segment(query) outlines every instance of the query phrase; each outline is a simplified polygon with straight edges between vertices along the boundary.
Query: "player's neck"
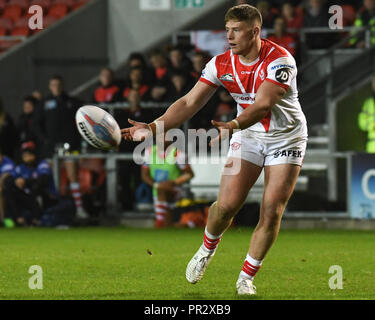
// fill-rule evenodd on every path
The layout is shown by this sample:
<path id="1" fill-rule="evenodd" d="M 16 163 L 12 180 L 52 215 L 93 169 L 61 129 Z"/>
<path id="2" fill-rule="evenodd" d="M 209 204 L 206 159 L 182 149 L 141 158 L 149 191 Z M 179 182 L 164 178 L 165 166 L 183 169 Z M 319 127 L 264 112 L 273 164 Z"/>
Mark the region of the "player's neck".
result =
<path id="1" fill-rule="evenodd" d="M 260 38 L 258 38 L 258 39 L 252 47 L 247 54 L 241 55 L 239 55 L 240 61 L 246 64 L 247 64 L 251 63 L 258 58 L 261 50 L 262 43 Z"/>

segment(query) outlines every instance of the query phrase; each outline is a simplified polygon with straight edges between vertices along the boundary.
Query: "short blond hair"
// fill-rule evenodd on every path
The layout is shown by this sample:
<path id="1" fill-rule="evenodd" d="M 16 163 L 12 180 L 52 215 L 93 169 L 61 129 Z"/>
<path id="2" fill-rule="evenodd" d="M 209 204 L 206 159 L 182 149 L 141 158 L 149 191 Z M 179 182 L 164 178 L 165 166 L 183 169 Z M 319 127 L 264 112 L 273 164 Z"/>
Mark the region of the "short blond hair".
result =
<path id="1" fill-rule="evenodd" d="M 247 22 L 251 27 L 255 21 L 258 21 L 262 26 L 262 17 L 260 11 L 255 7 L 248 4 L 243 4 L 232 7 L 228 10 L 225 16 L 225 23 L 226 23 L 231 20 L 238 21 L 242 21 Z"/>

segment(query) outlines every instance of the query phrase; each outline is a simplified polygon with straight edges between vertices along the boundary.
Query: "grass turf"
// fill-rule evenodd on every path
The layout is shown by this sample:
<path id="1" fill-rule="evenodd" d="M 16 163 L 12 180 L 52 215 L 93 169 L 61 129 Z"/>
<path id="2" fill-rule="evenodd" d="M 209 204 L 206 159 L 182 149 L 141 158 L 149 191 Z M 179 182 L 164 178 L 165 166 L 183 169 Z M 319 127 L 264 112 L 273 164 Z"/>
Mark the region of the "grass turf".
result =
<path id="1" fill-rule="evenodd" d="M 215 257 L 212 261 L 202 281 L 194 286 L 185 280 L 185 266 L 202 242 L 202 230 L 187 230 L 175 229 L 157 230 L 116 227 L 117 228 L 76 228 L 68 230 L 40 229 L 0 229 L 0 299 L 148 299 L 152 300 L 211 299 L 375 299 L 375 257 L 374 253 L 375 233 L 362 231 L 296 231 L 282 230 L 275 244 L 269 253 L 255 281 L 258 293 L 255 297 L 245 298 L 236 296 L 235 284 L 246 253 L 252 229 L 243 228 L 228 230 L 225 234 Z M 30 290 L 28 286 L 29 279 L 32 275 L 27 272 L 32 265 L 40 265 L 43 270 L 43 290 Z M 328 281 L 331 276 L 328 272 L 331 265 L 341 265 L 343 272 L 343 290 L 333 290 L 329 288 Z"/>

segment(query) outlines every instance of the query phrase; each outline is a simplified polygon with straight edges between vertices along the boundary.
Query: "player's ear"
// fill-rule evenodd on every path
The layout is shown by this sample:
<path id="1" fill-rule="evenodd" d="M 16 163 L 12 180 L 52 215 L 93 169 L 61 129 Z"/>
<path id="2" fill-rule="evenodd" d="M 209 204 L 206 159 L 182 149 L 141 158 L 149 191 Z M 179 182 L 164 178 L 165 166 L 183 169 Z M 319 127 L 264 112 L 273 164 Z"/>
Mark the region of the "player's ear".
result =
<path id="1" fill-rule="evenodd" d="M 252 36 L 256 37 L 256 36 L 260 35 L 260 28 L 257 26 L 254 27 L 252 32 L 253 32 Z"/>

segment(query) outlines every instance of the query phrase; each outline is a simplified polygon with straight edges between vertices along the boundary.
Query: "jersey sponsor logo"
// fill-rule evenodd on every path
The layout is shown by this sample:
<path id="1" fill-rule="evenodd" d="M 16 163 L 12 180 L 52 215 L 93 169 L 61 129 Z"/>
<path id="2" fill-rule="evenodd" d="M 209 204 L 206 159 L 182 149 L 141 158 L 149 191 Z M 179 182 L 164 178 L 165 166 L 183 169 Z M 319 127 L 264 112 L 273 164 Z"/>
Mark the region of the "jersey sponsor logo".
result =
<path id="1" fill-rule="evenodd" d="M 273 70 L 283 68 L 289 68 L 294 69 L 295 67 L 295 66 L 288 64 L 281 64 L 274 66 L 270 69 Z"/>
<path id="2" fill-rule="evenodd" d="M 275 77 L 278 82 L 283 83 L 287 82 L 289 79 L 289 70 L 287 68 L 283 68 L 278 70 L 277 69 Z"/>
<path id="3" fill-rule="evenodd" d="M 274 158 L 285 157 L 291 157 L 298 158 L 302 158 L 302 151 L 298 150 L 294 150 L 288 149 L 290 150 L 279 150 L 275 151 L 274 156 Z"/>
<path id="4" fill-rule="evenodd" d="M 235 150 L 233 151 L 240 149 L 241 145 L 241 144 L 237 142 L 233 142 L 231 145 L 232 150 Z"/>
<path id="5" fill-rule="evenodd" d="M 223 75 L 220 78 L 221 81 L 225 81 L 234 82 L 234 78 L 232 74 L 228 73 Z"/>
<path id="6" fill-rule="evenodd" d="M 254 73 L 254 71 L 241 71 L 241 74 L 250 74 Z"/>
<path id="7" fill-rule="evenodd" d="M 250 102 L 248 103 L 253 104 L 255 101 L 255 94 L 239 94 L 231 93 L 231 95 L 236 102 L 239 103 Z"/>

